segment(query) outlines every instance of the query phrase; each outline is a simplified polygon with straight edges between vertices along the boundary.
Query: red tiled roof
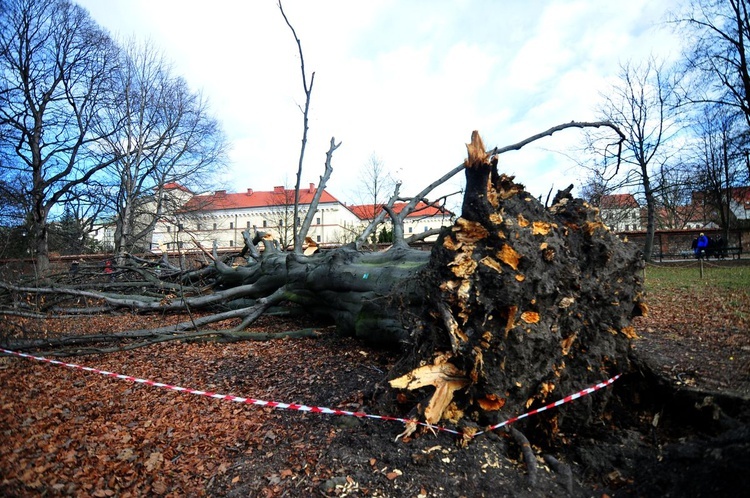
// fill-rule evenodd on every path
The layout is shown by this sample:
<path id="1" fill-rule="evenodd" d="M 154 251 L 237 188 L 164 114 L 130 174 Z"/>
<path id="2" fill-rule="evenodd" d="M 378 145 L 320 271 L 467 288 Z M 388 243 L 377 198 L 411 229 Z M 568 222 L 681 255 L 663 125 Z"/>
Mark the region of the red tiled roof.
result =
<path id="1" fill-rule="evenodd" d="M 163 185 L 163 189 L 166 190 L 181 190 L 185 192 L 192 193 L 189 189 L 183 186 L 176 182 L 171 182 Z"/>
<path id="2" fill-rule="evenodd" d="M 217 191 L 212 194 L 194 196 L 183 207 L 183 211 L 206 210 L 222 210 L 265 207 L 271 206 L 290 205 L 294 203 L 294 189 L 286 189 L 282 187 L 275 187 L 273 191 L 254 191 L 249 188 L 246 192 L 236 193 L 228 193 L 223 190 Z M 310 204 L 316 191 L 315 186 L 311 184 L 309 188 L 300 189 L 299 205 Z M 321 195 L 320 203 L 332 203 L 339 202 L 331 194 L 324 190 Z"/>
<path id="3" fill-rule="evenodd" d="M 603 195 L 600 200 L 599 207 L 602 209 L 614 209 L 633 208 L 637 208 L 640 206 L 632 194 L 613 194 L 609 195 Z"/>
<path id="4" fill-rule="evenodd" d="M 450 212 L 444 209 L 433 206 L 420 201 L 416 206 L 414 210 L 407 217 L 429 217 L 442 215 L 447 216 L 451 216 Z M 367 220 L 372 219 L 379 214 L 382 209 L 382 204 L 367 204 L 363 205 L 353 205 L 348 208 L 358 217 L 363 220 Z M 394 204 L 393 210 L 398 214 L 406 207 L 407 203 L 403 202 Z"/>
<path id="5" fill-rule="evenodd" d="M 736 202 L 741 204 L 750 205 L 750 187 L 734 187 L 732 190 L 732 195 Z"/>
<path id="6" fill-rule="evenodd" d="M 739 187 L 732 187 L 731 191 L 731 195 L 734 201 L 740 204 L 750 204 L 750 186 L 743 186 Z M 692 191 L 692 202 L 695 204 L 701 204 L 709 200 L 712 197 L 707 192 L 701 191 Z M 726 190 L 722 189 L 721 194 L 723 197 L 726 193 Z"/>

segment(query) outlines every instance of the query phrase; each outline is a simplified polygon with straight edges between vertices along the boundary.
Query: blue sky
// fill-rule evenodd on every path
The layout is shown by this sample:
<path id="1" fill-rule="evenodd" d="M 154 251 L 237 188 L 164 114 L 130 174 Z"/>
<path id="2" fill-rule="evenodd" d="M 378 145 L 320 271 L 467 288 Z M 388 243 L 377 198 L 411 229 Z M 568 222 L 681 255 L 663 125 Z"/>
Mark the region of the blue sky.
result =
<path id="1" fill-rule="evenodd" d="M 620 62 L 646 59 L 650 54 L 671 59 L 679 55 L 679 41 L 662 23 L 667 12 L 680 6 L 680 0 L 663 1 L 555 0 L 498 1 L 484 0 L 373 0 L 365 2 L 346 0 L 286 0 L 283 7 L 301 40 L 308 72 L 315 71 L 309 138 L 302 183 L 318 182 L 331 136 L 342 142 L 333 159 L 334 173 L 327 189 L 342 200 L 356 202 L 362 174 L 373 153 L 403 182 L 402 194 L 414 193 L 462 162 L 472 130 L 479 130 L 488 147 L 509 145 L 562 122 L 594 120 L 600 96 L 616 81 Z M 229 0 L 210 2 L 194 0 L 75 0 L 116 37 L 150 40 L 174 63 L 175 73 L 186 78 L 191 87 L 204 93 L 232 143 L 228 190 L 270 190 L 274 185 L 294 184 L 302 129 L 301 107 L 304 99 L 296 44 L 274 0 Z M 536 196 L 575 183 L 580 173 L 566 154 L 581 141 L 581 132 L 570 130 L 526 149 L 501 156 L 500 170 L 516 176 Z M 443 191 L 459 189 L 462 182 L 457 179 Z"/>

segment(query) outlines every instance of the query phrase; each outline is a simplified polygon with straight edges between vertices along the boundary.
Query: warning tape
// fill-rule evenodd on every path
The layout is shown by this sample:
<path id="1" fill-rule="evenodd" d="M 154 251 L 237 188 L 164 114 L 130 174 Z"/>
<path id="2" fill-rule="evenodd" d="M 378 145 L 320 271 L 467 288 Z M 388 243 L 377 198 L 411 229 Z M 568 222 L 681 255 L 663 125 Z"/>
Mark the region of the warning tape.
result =
<path id="1" fill-rule="evenodd" d="M 607 380 L 573 394 L 567 396 L 557 401 L 509 419 L 505 421 L 489 427 L 484 431 L 476 432 L 475 437 L 483 433 L 495 430 L 504 426 L 509 425 L 523 419 L 547 410 L 556 407 L 597 391 L 610 385 L 620 378 L 622 374 L 618 374 Z"/>
<path id="2" fill-rule="evenodd" d="M 139 378 L 75 364 L 0 348 L 0 352 L 38 361 L 70 368 L 99 374 L 110 377 L 160 388 L 223 400 L 272 408 L 294 410 L 304 412 L 356 417 L 399 422 L 406 424 L 414 424 L 432 429 L 457 435 L 466 436 L 462 432 L 416 420 L 329 408 L 325 407 L 263 400 L 198 390 L 162 383 L 147 379 Z M 610 379 L 565 397 L 560 400 L 489 427 L 485 430 L 477 432 L 470 437 L 475 437 L 513 423 L 522 419 L 569 402 L 608 386 L 617 380 L 622 375 L 618 374 Z"/>

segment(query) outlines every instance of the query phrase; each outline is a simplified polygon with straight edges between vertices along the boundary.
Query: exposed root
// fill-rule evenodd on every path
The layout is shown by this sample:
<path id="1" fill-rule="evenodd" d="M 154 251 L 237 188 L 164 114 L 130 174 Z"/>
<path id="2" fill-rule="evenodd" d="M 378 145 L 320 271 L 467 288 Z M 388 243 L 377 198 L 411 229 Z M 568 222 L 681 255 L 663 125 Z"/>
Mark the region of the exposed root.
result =
<path id="1" fill-rule="evenodd" d="M 516 443 L 520 446 L 527 468 L 529 479 L 529 483 L 533 488 L 537 482 L 537 471 L 538 467 L 536 462 L 536 458 L 528 440 L 522 433 L 513 427 L 508 427 L 508 432 Z"/>
<path id="2" fill-rule="evenodd" d="M 546 454 L 542 456 L 544 460 L 560 477 L 561 483 L 566 490 L 568 494 L 572 494 L 573 490 L 573 478 L 572 471 L 569 465 L 561 462 L 551 455 Z"/>

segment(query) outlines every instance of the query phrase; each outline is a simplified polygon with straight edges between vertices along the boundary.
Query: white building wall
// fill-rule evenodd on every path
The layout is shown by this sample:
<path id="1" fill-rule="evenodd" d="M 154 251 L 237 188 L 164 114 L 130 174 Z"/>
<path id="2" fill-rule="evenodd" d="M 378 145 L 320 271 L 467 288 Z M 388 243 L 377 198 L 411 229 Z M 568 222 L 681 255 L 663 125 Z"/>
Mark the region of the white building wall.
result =
<path id="1" fill-rule="evenodd" d="M 218 248 L 242 247 L 244 243 L 242 232 L 249 229 L 252 235 L 254 229 L 271 234 L 276 240 L 281 240 L 284 229 L 282 225 L 291 224 L 293 220 L 289 206 L 265 206 L 261 208 L 249 208 L 191 213 L 179 216 L 176 224 L 168 220 L 161 220 L 155 229 L 152 240 L 152 250 L 176 250 L 178 242 L 183 249 L 197 248 L 196 242 L 207 249 L 211 249 L 215 242 Z M 343 243 L 346 236 L 357 223 L 359 219 L 344 206 L 338 203 L 327 203 L 319 206 L 308 234 L 313 240 L 321 244 L 336 244 Z M 300 221 L 304 221 L 307 211 L 307 206 L 301 206 L 299 212 Z M 290 229 L 287 238 L 292 238 Z"/>
<path id="2" fill-rule="evenodd" d="M 603 223 L 611 230 L 615 232 L 630 231 L 636 231 L 641 230 L 640 213 L 640 208 L 619 208 L 617 209 L 600 209 L 600 216 Z"/>

